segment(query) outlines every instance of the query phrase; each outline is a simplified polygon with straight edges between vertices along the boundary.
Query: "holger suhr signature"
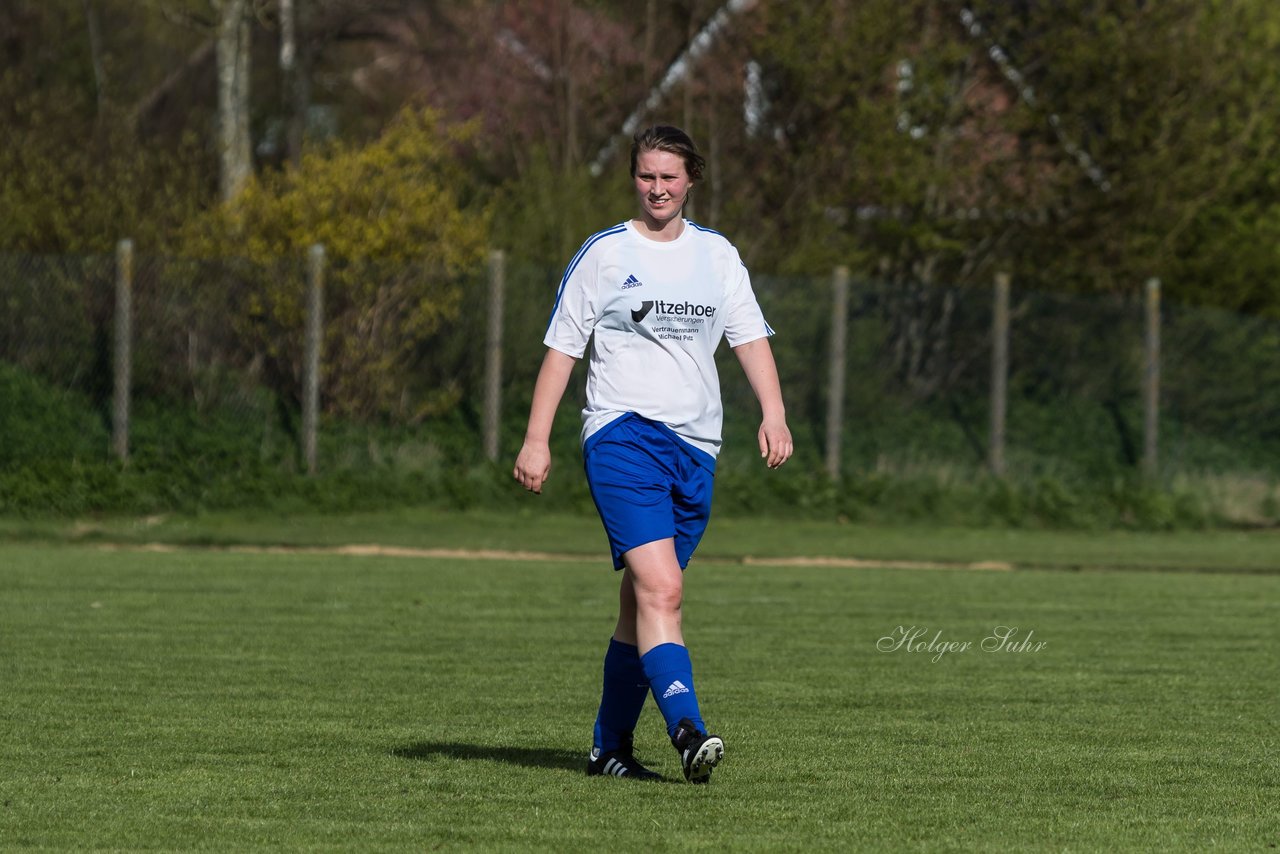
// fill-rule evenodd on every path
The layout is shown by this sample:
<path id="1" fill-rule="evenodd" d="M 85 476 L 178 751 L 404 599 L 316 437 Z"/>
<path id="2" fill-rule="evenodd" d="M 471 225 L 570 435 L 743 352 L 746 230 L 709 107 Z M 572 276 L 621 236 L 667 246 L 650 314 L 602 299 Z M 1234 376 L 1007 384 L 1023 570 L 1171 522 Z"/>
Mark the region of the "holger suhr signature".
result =
<path id="1" fill-rule="evenodd" d="M 882 652 L 904 652 L 929 654 L 932 662 L 936 663 L 949 654 L 961 654 L 976 649 L 988 653 L 1031 653 L 1043 651 L 1047 647 L 1048 641 L 1034 640 L 1034 630 L 1029 630 L 1023 636 L 1017 626 L 996 626 L 991 633 L 980 641 L 944 639 L 942 630 L 937 630 L 931 636 L 928 627 L 900 626 L 876 642 L 876 648 Z"/>

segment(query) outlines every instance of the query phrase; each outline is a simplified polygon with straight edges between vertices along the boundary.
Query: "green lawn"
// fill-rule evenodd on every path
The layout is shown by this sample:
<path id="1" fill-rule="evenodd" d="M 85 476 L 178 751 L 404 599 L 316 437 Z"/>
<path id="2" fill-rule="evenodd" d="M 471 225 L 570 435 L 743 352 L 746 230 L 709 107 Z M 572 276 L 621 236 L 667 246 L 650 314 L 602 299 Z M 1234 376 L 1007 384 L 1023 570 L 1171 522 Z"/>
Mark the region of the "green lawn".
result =
<path id="1" fill-rule="evenodd" d="M 636 749 L 673 782 L 649 785 L 582 775 L 617 579 L 599 565 L 186 551 L 167 553 L 105 551 L 81 545 L 0 544 L 0 849 L 244 849 L 867 850 L 1258 850 L 1280 846 L 1276 626 L 1280 619 L 1280 576 L 1260 573 L 851 570 L 696 564 L 689 575 L 685 621 L 705 716 L 727 743 L 726 759 L 707 788 L 684 785 L 652 704 L 642 720 Z M 877 640 L 914 626 L 975 647 L 945 655 L 877 649 Z M 977 646 L 1002 625 L 1045 644 L 1039 651 L 985 652 Z M 334 541 L 354 539 L 335 522 Z"/>

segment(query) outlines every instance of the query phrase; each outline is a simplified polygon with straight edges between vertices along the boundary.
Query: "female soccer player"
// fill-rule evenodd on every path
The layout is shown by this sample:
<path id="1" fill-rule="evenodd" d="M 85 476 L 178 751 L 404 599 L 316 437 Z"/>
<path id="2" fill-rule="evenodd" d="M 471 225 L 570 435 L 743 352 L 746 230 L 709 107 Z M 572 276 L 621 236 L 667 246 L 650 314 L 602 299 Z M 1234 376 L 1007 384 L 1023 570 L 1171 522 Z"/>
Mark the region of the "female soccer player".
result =
<path id="1" fill-rule="evenodd" d="M 616 571 L 622 569 L 618 621 L 604 660 L 603 690 L 587 774 L 658 779 L 633 756 L 632 735 L 648 693 L 653 692 L 688 781 L 705 784 L 724 753 L 723 740 L 707 733 L 696 699 L 690 658 L 681 633 L 682 574 L 708 523 L 715 463 L 721 443 L 722 408 L 714 351 L 723 336 L 733 349 L 763 410 L 758 438 L 761 455 L 771 469 L 782 465 L 793 452 L 767 326 L 736 248 L 724 236 L 680 216 L 689 191 L 702 176 L 704 163 L 689 135 L 674 126 L 653 126 L 634 135 L 630 165 L 639 209 L 637 217 L 591 236 L 571 260 L 561 281 L 544 342 L 548 348 L 537 378 L 526 436 L 513 473 L 527 491 L 540 492 L 550 472 L 549 433 L 573 367 L 590 345 L 582 443 L 587 481 L 607 534 Z"/>

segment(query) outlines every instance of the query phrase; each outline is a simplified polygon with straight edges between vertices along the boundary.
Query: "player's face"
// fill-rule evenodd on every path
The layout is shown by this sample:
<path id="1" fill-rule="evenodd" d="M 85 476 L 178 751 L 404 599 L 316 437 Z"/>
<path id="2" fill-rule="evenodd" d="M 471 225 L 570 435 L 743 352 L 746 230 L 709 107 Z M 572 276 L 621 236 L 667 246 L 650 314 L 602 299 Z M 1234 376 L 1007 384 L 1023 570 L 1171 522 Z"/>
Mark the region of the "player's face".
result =
<path id="1" fill-rule="evenodd" d="M 691 183 L 682 157 L 674 153 L 660 150 L 641 151 L 637 157 L 634 184 L 642 214 L 651 226 L 660 227 L 679 215 L 683 206 Z"/>

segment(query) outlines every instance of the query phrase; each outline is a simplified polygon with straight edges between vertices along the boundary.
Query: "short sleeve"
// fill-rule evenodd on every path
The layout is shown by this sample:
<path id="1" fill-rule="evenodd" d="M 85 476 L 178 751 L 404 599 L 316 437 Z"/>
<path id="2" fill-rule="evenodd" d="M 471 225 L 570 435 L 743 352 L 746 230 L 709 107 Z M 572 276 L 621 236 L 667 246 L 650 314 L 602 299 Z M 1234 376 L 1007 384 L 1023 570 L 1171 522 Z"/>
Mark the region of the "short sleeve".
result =
<path id="1" fill-rule="evenodd" d="M 773 335 L 774 331 L 765 320 L 752 288 L 748 271 L 735 250 L 732 250 L 732 261 L 736 268 L 730 271 L 725 303 L 726 318 L 725 323 L 725 337 L 730 347 L 735 347 L 748 342 Z"/>
<path id="2" fill-rule="evenodd" d="M 598 287 L 594 254 L 583 248 L 569 265 L 561 281 L 543 344 L 575 358 L 582 358 L 595 325 L 598 314 L 597 296 Z"/>

